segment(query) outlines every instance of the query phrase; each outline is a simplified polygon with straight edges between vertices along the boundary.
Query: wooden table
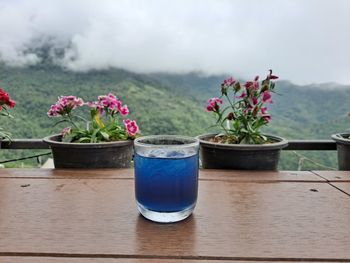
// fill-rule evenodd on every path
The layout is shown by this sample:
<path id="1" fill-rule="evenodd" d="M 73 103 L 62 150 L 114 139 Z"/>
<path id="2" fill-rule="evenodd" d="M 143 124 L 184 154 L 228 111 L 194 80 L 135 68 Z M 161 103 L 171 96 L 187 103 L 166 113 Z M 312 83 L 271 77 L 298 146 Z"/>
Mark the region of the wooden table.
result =
<path id="1" fill-rule="evenodd" d="M 341 261 L 350 262 L 350 172 L 311 171 L 301 172 L 250 172 L 207 170 L 200 171 L 199 197 L 194 214 L 183 222 L 172 224 L 158 224 L 145 220 L 137 211 L 134 198 L 133 170 L 65 170 L 43 169 L 0 169 L 0 262 L 70 262 L 74 263 L 83 262 L 131 263 L 138 262 L 190 262 L 305 261 Z"/>

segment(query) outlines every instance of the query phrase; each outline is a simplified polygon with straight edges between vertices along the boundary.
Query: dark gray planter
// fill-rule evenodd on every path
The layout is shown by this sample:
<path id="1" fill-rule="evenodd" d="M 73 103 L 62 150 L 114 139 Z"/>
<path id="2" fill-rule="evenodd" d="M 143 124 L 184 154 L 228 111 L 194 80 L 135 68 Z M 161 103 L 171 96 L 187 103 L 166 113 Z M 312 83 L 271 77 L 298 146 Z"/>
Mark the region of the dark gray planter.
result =
<path id="1" fill-rule="evenodd" d="M 346 136 L 350 136 L 350 133 L 338 133 L 340 134 L 336 134 L 332 135 L 332 139 L 335 141 L 336 141 L 337 146 L 338 164 L 338 169 L 341 170 L 350 170 L 350 140 L 343 137 Z"/>
<path id="2" fill-rule="evenodd" d="M 217 134 L 205 134 L 197 137 L 200 141 L 200 158 L 202 163 L 202 167 L 206 169 L 225 169 L 248 170 L 277 170 L 281 149 L 288 146 L 288 142 L 284 139 L 276 136 L 266 135 L 269 138 L 277 142 L 269 144 L 254 145 L 246 144 L 222 144 L 210 142 L 208 140 Z"/>
<path id="3" fill-rule="evenodd" d="M 42 140 L 46 143 L 49 144 L 52 151 L 55 168 L 126 168 L 130 167 L 132 157 L 133 145 L 133 141 L 120 141 L 96 143 L 67 143 L 61 141 L 62 135 L 54 135 L 52 136 L 46 137 Z"/>

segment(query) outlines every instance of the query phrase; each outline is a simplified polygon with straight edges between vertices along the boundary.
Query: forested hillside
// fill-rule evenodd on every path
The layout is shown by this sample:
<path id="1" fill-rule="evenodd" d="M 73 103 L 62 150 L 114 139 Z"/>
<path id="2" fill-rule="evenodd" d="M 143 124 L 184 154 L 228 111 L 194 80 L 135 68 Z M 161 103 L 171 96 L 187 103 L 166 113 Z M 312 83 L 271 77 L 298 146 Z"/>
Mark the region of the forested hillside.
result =
<path id="1" fill-rule="evenodd" d="M 47 117 L 46 112 L 60 95 L 77 95 L 88 101 L 93 100 L 99 95 L 113 92 L 129 106 L 132 118 L 136 119 L 139 124 L 143 134 L 184 134 L 193 136 L 210 131 L 206 129 L 212 124 L 212 116 L 204 110 L 207 98 L 219 95 L 219 89 L 222 79 L 228 76 L 205 76 L 197 73 L 185 74 L 137 74 L 118 69 L 112 69 L 104 71 L 93 71 L 86 73 L 74 73 L 48 63 L 24 68 L 14 68 L 0 65 L 0 86 L 7 90 L 18 103 L 12 112 L 15 118 L 10 120 L 1 119 L 1 126 L 5 127 L 12 132 L 15 138 L 40 138 L 52 133 L 58 132 L 58 128 L 52 129 L 53 120 Z M 332 133 L 346 130 L 350 125 L 350 121 L 347 116 L 349 110 L 348 103 L 350 99 L 350 87 L 334 87 L 334 84 L 324 85 L 297 86 L 287 81 L 277 81 L 277 89 L 278 95 L 274 95 L 274 102 L 271 108 L 273 119 L 271 124 L 265 131 L 291 139 L 329 139 Z M 314 160 L 328 166 L 336 167 L 335 152 L 331 153 L 307 153 L 306 155 Z M 296 169 L 300 158 L 292 153 L 285 154 L 280 169 Z M 0 161 L 6 159 L 25 154 L 21 152 L 1 150 Z M 323 167 L 315 167 L 305 161 L 303 168 L 321 169 Z"/>

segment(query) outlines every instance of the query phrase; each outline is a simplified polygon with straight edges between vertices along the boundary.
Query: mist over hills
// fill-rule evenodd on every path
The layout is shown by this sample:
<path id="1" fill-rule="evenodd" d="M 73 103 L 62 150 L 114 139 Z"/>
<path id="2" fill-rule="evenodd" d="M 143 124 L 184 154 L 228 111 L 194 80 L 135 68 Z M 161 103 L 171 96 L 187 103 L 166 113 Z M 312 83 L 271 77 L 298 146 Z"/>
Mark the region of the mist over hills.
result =
<path id="1" fill-rule="evenodd" d="M 113 92 L 129 106 L 131 113 L 131 117 L 137 120 L 144 135 L 151 134 L 182 134 L 194 136 L 210 131 L 206 129 L 213 124 L 212 116 L 205 111 L 206 100 L 211 97 L 219 96 L 220 84 L 225 76 L 207 76 L 199 73 L 177 74 L 164 73 L 154 74 L 138 74 L 120 69 L 112 69 L 100 71 L 78 72 L 73 72 L 63 69 L 47 60 L 35 65 L 19 68 L 0 65 L 0 86 L 7 90 L 18 103 L 12 112 L 16 119 L 11 120 L 3 120 L 1 125 L 11 131 L 15 138 L 40 138 L 60 130 L 52 128 L 53 121 L 47 117 L 46 112 L 60 95 L 77 95 L 87 100 L 93 100 L 99 95 Z M 276 81 L 276 88 L 277 94 L 273 98 L 274 102 L 271 106 L 272 122 L 265 131 L 290 139 L 329 139 L 331 134 L 347 130 L 350 125 L 350 121 L 347 115 L 349 110 L 348 103 L 350 99 L 350 86 L 338 85 L 334 83 L 299 86 L 287 81 Z M 322 153 L 310 153 L 308 156 L 325 165 L 335 167 L 335 153 Z M 295 169 L 298 164 L 298 158 L 286 152 L 287 156 L 281 165 L 281 169 Z M 7 152 L 0 155 L 1 159 L 10 157 L 14 153 Z M 306 165 L 305 170 L 310 166 Z"/>

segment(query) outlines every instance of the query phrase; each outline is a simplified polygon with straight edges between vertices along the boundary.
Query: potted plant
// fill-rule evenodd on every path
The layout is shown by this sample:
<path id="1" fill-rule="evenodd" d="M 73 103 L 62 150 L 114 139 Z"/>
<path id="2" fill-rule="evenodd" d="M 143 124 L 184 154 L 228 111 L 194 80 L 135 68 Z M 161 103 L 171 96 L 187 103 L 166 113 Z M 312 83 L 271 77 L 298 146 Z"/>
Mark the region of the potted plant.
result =
<path id="1" fill-rule="evenodd" d="M 3 116 L 7 117 L 12 118 L 8 110 L 8 108 L 12 108 L 15 106 L 16 102 L 13 100 L 11 98 L 8 93 L 6 93 L 1 87 L 0 90 L 0 116 Z M 11 140 L 11 133 L 6 131 L 1 127 L 0 128 L 0 149 L 1 147 L 1 142 L 4 138 L 5 139 Z"/>
<path id="2" fill-rule="evenodd" d="M 138 126 L 134 120 L 124 119 L 129 113 L 128 105 L 124 105 L 114 94 L 110 93 L 107 95 L 99 96 L 97 101 L 84 103 L 83 99 L 73 96 L 60 96 L 55 104 L 51 106 L 47 114 L 50 117 L 58 117 L 62 118 L 54 125 L 61 123 L 68 123 L 69 127 L 64 128 L 61 133 L 42 139 L 51 146 L 55 168 L 123 168 L 130 167 L 132 156 L 133 139 L 138 135 L 139 131 Z M 77 107 L 89 107 L 90 113 L 90 118 L 88 120 L 74 113 Z M 80 121 L 83 121 L 83 128 Z"/>
<path id="3" fill-rule="evenodd" d="M 203 168 L 228 169 L 261 170 L 276 170 L 278 165 L 280 150 L 289 144 L 284 138 L 263 134 L 260 130 L 270 122 L 271 116 L 267 110 L 267 105 L 272 102 L 272 98 L 271 94 L 274 92 L 275 84 L 272 80 L 279 78 L 273 74 L 271 69 L 269 73 L 260 85 L 258 76 L 252 81 L 247 81 L 243 86 L 233 78 L 226 79 L 221 85 L 221 96 L 209 99 L 206 110 L 214 115 L 216 119 L 215 126 L 220 128 L 221 133 L 207 134 L 198 136 L 200 143 L 200 154 Z"/>
<path id="4" fill-rule="evenodd" d="M 336 143 L 337 147 L 338 163 L 338 169 L 341 170 L 350 170 L 350 132 L 345 132 L 343 133 L 334 134 L 333 133 L 332 138 Z"/>

